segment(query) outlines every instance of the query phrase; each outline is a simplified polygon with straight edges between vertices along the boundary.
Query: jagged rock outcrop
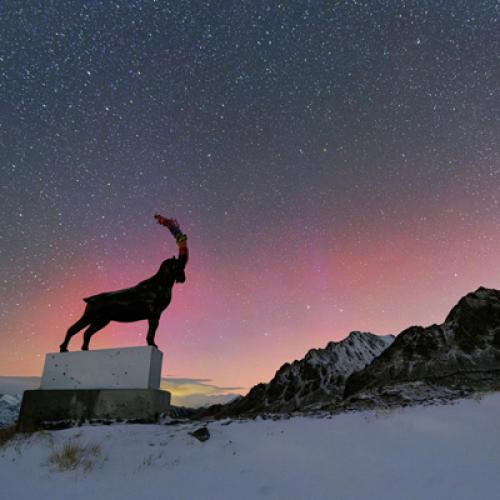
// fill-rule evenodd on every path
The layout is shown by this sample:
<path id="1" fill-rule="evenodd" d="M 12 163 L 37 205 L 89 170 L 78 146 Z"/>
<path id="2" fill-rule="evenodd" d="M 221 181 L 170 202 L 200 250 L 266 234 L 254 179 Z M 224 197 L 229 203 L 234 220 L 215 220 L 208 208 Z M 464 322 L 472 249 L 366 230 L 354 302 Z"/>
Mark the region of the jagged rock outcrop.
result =
<path id="1" fill-rule="evenodd" d="M 355 371 L 360 370 L 383 352 L 394 340 L 393 335 L 379 336 L 364 332 L 351 332 L 347 338 L 339 342 L 331 342 L 323 349 L 311 349 L 303 359 L 284 364 L 269 383 L 262 383 L 253 387 L 247 395 L 225 405 L 215 405 L 204 411 L 204 415 L 230 416 L 253 413 L 266 412 L 285 412 L 299 410 L 314 409 L 342 399 L 346 380 Z"/>
<path id="2" fill-rule="evenodd" d="M 349 397 L 362 392 L 365 398 L 368 391 L 381 394 L 391 392 L 388 388 L 408 384 L 428 392 L 430 385 L 435 388 L 439 386 L 464 390 L 494 388 L 500 387 L 500 291 L 481 287 L 475 291 L 464 296 L 452 309 L 442 324 L 425 327 L 413 326 L 400 333 L 392 344 L 368 366 L 350 376 L 346 383 L 345 396 Z"/>

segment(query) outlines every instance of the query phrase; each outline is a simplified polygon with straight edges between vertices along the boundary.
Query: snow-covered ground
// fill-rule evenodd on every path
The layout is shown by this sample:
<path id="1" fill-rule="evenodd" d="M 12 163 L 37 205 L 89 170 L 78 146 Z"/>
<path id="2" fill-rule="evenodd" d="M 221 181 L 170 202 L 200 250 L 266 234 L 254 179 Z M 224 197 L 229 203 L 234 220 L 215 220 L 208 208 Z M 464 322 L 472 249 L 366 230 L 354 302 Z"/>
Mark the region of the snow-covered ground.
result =
<path id="1" fill-rule="evenodd" d="M 207 424 L 212 438 L 202 443 L 187 433 L 200 426 L 195 424 L 90 426 L 36 434 L 31 437 L 12 442 L 0 450 L 0 485 L 2 498 L 23 500 L 36 499 L 167 499 L 181 500 L 228 499 L 372 499 L 395 500 L 418 499 L 488 500 L 500 498 L 500 392 L 480 399 L 461 400 L 446 406 L 421 406 L 382 412 L 347 413 L 328 418 L 296 417 L 286 420 L 225 421 Z M 48 459 L 68 442 L 100 445 L 101 453 L 90 457 L 91 467 L 61 472 Z"/>

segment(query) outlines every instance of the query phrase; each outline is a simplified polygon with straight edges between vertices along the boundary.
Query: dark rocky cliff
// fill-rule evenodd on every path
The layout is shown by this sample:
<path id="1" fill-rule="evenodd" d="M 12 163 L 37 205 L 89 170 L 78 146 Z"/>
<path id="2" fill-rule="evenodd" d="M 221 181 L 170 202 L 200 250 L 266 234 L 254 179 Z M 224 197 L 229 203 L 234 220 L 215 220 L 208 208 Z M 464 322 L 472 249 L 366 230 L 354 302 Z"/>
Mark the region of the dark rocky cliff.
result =
<path id="1" fill-rule="evenodd" d="M 413 326 L 401 332 L 391 346 L 386 350 L 367 367 L 351 375 L 346 383 L 345 396 L 349 397 L 358 392 L 377 389 L 398 384 L 419 381 L 445 386 L 469 388 L 496 387 L 500 376 L 500 291 L 481 287 L 475 291 L 464 296 L 452 309 L 442 324 L 425 327 Z"/>

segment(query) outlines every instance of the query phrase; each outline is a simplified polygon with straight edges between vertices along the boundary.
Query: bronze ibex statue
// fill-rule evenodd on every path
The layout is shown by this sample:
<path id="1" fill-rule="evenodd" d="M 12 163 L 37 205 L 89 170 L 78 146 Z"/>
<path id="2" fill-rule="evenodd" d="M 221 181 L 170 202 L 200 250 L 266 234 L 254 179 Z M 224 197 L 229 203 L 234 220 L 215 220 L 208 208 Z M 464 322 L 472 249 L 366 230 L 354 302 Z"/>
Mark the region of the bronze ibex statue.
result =
<path id="1" fill-rule="evenodd" d="M 149 326 L 147 336 L 147 344 L 156 347 L 154 340 L 160 317 L 171 301 L 172 289 L 175 282 L 181 283 L 185 281 L 185 268 L 188 258 L 187 236 L 181 232 L 178 222 L 174 219 L 168 219 L 157 214 L 155 218 L 159 224 L 166 226 L 176 239 L 179 251 L 178 259 L 174 257 L 163 261 L 157 273 L 151 277 L 130 288 L 95 295 L 82 299 L 88 304 L 81 318 L 68 329 L 64 340 L 60 347 L 60 352 L 66 352 L 71 338 L 81 330 L 85 328 L 82 350 L 88 350 L 91 337 L 98 331 L 105 327 L 110 321 L 131 322 L 142 320 L 148 320 Z"/>

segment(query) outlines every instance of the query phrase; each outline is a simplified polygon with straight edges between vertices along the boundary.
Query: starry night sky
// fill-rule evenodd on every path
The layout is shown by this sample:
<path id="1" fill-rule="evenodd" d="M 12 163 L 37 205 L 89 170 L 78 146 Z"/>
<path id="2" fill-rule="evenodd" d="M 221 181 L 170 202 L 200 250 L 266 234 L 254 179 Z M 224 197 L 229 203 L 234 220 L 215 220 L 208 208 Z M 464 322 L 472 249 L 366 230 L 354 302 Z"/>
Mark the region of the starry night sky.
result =
<path id="1" fill-rule="evenodd" d="M 500 222 L 500 48 L 499 3 L 493 0 L 347 1 L 114 1 L 3 1 L 0 5 L 0 164 L 1 171 L 0 282 L 0 375 L 39 375 L 46 351 L 56 351 L 69 325 L 83 313 L 83 296 L 130 286 L 154 273 L 162 260 L 178 253 L 174 239 L 152 219 L 155 211 L 177 219 L 188 236 L 191 256 L 184 285 L 175 285 L 172 305 L 164 312 L 156 339 L 165 356 L 164 374 L 213 380 L 217 384 L 245 387 L 270 379 L 279 366 L 354 330 L 396 334 L 409 325 L 440 322 L 462 295 L 482 285 L 499 288 Z M 109 326 L 92 338 L 92 348 L 145 344 L 146 323 Z M 70 351 L 81 348 L 80 335 L 70 343 Z"/>

